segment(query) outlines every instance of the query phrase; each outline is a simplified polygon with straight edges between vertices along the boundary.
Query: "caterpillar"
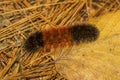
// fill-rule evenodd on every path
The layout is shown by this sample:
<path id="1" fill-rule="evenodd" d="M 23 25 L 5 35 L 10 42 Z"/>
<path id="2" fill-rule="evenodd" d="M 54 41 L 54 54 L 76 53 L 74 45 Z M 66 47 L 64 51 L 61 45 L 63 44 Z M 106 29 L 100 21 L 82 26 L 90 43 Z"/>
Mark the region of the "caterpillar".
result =
<path id="1" fill-rule="evenodd" d="M 29 52 L 34 52 L 38 50 L 39 49 L 48 49 L 60 47 L 67 46 L 67 45 L 70 46 L 75 44 L 79 44 L 85 42 L 90 42 L 94 41 L 98 38 L 99 34 L 99 30 L 94 26 L 91 24 L 81 23 L 83 24 L 79 24 L 68 27 L 63 27 L 48 29 L 49 30 L 38 31 L 30 35 L 27 40 L 26 40 L 24 44 L 25 50 L 27 50 Z"/>

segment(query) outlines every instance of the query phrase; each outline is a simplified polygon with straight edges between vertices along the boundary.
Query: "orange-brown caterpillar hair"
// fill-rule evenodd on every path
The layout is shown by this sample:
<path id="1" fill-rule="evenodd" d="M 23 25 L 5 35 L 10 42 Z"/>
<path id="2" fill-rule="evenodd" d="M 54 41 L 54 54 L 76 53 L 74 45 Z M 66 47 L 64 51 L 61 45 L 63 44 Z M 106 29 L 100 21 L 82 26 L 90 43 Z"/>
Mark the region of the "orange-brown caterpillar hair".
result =
<path id="1" fill-rule="evenodd" d="M 88 42 L 95 41 L 97 38 L 99 34 L 99 30 L 97 28 L 90 24 L 78 24 L 80 25 L 76 25 L 68 27 L 64 27 L 54 28 L 47 30 L 42 31 L 38 31 L 29 36 L 24 45 L 25 49 L 29 52 L 34 52 L 38 50 L 38 49 L 42 49 L 46 48 L 47 49 L 51 49 L 52 47 L 55 48 L 64 46 L 69 45 L 69 46 L 74 44 L 74 43 L 78 44 L 82 42 Z"/>

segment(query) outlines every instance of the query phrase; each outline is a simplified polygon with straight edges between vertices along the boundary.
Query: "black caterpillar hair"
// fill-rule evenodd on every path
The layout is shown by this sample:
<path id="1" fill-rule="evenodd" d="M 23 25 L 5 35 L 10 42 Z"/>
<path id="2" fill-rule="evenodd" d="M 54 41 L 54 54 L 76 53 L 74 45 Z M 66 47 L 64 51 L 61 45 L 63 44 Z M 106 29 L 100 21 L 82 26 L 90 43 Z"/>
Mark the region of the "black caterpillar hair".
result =
<path id="1" fill-rule="evenodd" d="M 75 25 L 69 28 L 69 30 L 71 34 L 72 40 L 73 38 L 76 43 L 85 42 L 90 42 L 96 40 L 99 34 L 99 30 L 91 24 L 84 24 L 86 23 L 82 24 Z"/>
<path id="2" fill-rule="evenodd" d="M 36 31 L 38 32 L 36 32 L 29 36 L 27 40 L 25 42 L 25 46 L 24 44 L 25 49 L 29 52 L 33 52 L 37 50 L 39 49 L 37 48 L 44 47 L 44 44 L 42 32 Z"/>

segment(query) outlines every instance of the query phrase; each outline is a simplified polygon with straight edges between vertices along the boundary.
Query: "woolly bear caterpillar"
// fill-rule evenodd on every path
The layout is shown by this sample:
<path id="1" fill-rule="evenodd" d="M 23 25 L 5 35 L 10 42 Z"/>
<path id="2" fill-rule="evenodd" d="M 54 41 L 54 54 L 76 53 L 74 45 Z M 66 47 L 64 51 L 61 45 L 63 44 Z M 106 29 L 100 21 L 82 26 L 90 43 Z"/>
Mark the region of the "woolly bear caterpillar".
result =
<path id="1" fill-rule="evenodd" d="M 79 24 L 68 27 L 64 27 L 54 28 L 42 31 L 38 31 L 30 35 L 27 40 L 26 39 L 24 46 L 26 51 L 27 50 L 29 52 L 34 52 L 38 50 L 39 49 L 51 49 L 52 47 L 55 48 L 59 47 L 68 46 L 66 45 L 70 46 L 74 44 L 79 44 L 85 42 L 89 42 L 94 41 L 98 38 L 99 34 L 99 30 L 91 24 L 87 24 L 83 23 L 84 24 Z"/>

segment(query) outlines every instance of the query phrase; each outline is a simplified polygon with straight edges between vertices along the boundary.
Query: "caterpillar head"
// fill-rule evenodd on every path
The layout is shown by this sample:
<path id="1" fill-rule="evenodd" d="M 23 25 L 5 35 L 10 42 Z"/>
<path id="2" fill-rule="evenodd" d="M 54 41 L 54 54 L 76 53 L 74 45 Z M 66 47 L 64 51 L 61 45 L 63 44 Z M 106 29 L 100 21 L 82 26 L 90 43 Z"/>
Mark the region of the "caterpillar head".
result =
<path id="1" fill-rule="evenodd" d="M 38 32 L 36 32 L 29 36 L 27 40 L 25 42 L 24 46 L 26 51 L 30 52 L 34 52 L 39 49 L 39 48 L 44 46 L 43 35 L 42 37 L 42 32 L 36 31 Z"/>

